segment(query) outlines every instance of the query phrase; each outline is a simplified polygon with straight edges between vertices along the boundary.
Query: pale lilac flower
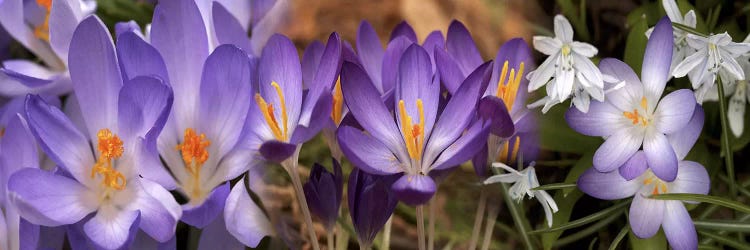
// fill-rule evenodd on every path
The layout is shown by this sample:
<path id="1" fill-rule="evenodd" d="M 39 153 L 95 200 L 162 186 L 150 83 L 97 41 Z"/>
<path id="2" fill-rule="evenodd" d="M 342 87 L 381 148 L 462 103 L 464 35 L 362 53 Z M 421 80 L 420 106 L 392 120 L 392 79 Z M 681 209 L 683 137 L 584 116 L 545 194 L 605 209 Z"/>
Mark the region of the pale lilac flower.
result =
<path id="1" fill-rule="evenodd" d="M 695 49 L 688 46 L 687 39 L 688 32 L 681 29 L 674 29 L 673 33 L 674 39 L 674 43 L 673 56 L 670 69 L 670 72 L 673 72 L 674 68 L 681 62 L 691 53 L 695 52 Z M 696 28 L 696 15 L 694 10 L 689 11 L 683 16 L 676 3 L 674 0 L 663 0 L 662 5 L 669 19 L 674 23 L 678 23 L 691 28 Z M 646 36 L 649 37 L 653 31 L 653 27 L 646 31 Z"/>

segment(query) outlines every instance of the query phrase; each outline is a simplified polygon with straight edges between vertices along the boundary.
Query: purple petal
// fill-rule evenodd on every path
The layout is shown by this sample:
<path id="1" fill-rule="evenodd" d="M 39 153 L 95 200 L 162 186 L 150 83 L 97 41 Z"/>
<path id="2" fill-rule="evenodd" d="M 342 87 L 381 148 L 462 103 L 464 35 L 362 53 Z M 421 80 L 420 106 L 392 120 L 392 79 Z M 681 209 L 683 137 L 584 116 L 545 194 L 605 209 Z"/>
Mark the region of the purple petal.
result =
<path id="1" fill-rule="evenodd" d="M 276 162 L 280 163 L 288 158 L 293 155 L 297 148 L 297 145 L 278 141 L 272 140 L 263 143 L 259 150 L 262 156 L 267 160 L 272 162 Z"/>
<path id="2" fill-rule="evenodd" d="M 626 198 L 634 195 L 641 186 L 639 182 L 634 180 L 629 181 L 622 177 L 617 171 L 605 172 L 600 172 L 593 168 L 589 168 L 580 176 L 577 182 L 578 188 L 585 193 L 595 198 L 609 200 L 614 200 Z"/>
<path id="3" fill-rule="evenodd" d="M 111 249 L 117 249 L 122 248 L 127 249 L 137 233 L 140 217 L 140 211 L 117 211 L 118 208 L 112 207 L 105 208 L 110 211 L 104 211 L 100 210 L 96 215 L 83 225 L 83 229 L 90 241 L 98 248 Z"/>
<path id="4" fill-rule="evenodd" d="M 403 175 L 393 184 L 391 188 L 398 200 L 410 206 L 416 206 L 425 204 L 430 200 L 437 190 L 437 186 L 431 177 L 419 174 L 415 175 Z"/>
<path id="5" fill-rule="evenodd" d="M 651 169 L 658 178 L 668 182 L 672 181 L 676 178 L 678 170 L 677 158 L 675 153 L 665 135 L 657 132 L 648 134 L 644 140 L 643 145 L 643 150 L 646 156 L 648 164 Z"/>
<path id="6" fill-rule="evenodd" d="M 472 165 L 476 175 L 480 177 L 480 179 L 484 179 L 484 178 L 488 177 L 488 168 L 487 163 L 488 159 L 488 150 L 487 145 L 483 145 L 482 147 L 479 151 L 472 159 Z"/>
<path id="7" fill-rule="evenodd" d="M 29 24 L 24 16 L 26 12 L 24 9 L 24 1 L 16 0 L 4 1 L 0 2 L 0 22 L 5 30 L 16 40 L 30 50 L 47 64 L 55 68 L 64 68 L 64 62 L 60 61 L 59 59 L 48 45 L 48 44 L 34 36 L 32 28 Z"/>
<path id="8" fill-rule="evenodd" d="M 620 110 L 630 110 L 633 108 L 634 102 L 640 101 L 643 96 L 643 87 L 638 77 L 628 65 L 618 59 L 610 58 L 605 58 L 600 61 L 599 66 L 602 74 L 612 76 L 619 81 L 625 81 L 625 86 L 620 89 L 609 92 L 606 96 L 606 101 Z"/>
<path id="9" fill-rule="evenodd" d="M 225 250 L 241 250 L 245 248 L 241 242 L 239 241 L 231 234 L 227 231 L 227 225 L 225 225 L 225 221 L 220 218 L 215 220 L 202 230 L 197 250 L 227 249 Z"/>
<path id="10" fill-rule="evenodd" d="M 433 164 L 430 170 L 438 170 L 445 169 L 456 166 L 467 161 L 486 145 L 489 134 L 490 128 L 489 124 L 485 124 L 481 121 L 476 121 L 471 127 L 467 128 L 465 133 L 452 144 L 443 150 L 443 151 Z M 427 150 L 431 150 L 429 147 Z"/>
<path id="11" fill-rule="evenodd" d="M 413 43 L 404 53 L 400 60 L 397 81 L 394 106 L 399 108 L 399 102 L 403 100 L 406 112 L 410 117 L 414 118 L 413 122 L 417 122 L 420 116 L 417 104 L 418 99 L 423 102 L 423 108 L 424 120 L 419 122 L 424 124 L 425 138 L 428 138 L 434 124 L 438 109 L 438 103 L 440 96 L 440 83 L 433 81 L 433 77 L 432 66 L 427 52 L 419 45 Z M 398 124 L 402 124 L 401 115 L 396 115 Z M 408 128 L 400 127 L 401 131 L 408 131 Z M 388 57 L 388 51 L 385 56 Z M 386 66 L 384 64 L 384 72 Z"/>
<path id="12" fill-rule="evenodd" d="M 381 76 L 384 50 L 377 34 L 373 27 L 366 21 L 362 21 L 358 30 L 356 43 L 357 53 L 362 64 L 362 67 L 369 76 L 372 82 L 373 82 L 380 93 L 384 93 Z"/>
<path id="13" fill-rule="evenodd" d="M 273 227 L 261 208 L 253 201 L 247 191 L 244 178 L 240 182 L 236 183 L 232 189 L 227 199 L 226 205 L 224 209 L 224 217 L 216 220 L 226 222 L 226 230 L 233 236 L 243 244 L 250 247 L 256 247 L 265 236 L 273 235 Z"/>
<path id="14" fill-rule="evenodd" d="M 134 78 L 138 76 L 158 76 L 162 81 L 169 82 L 169 78 L 164 60 L 158 51 L 134 32 L 126 32 L 117 37 L 117 53 L 121 68 L 126 78 L 125 80 Z"/>
<path id="15" fill-rule="evenodd" d="M 667 137 L 679 160 L 684 159 L 686 155 L 690 152 L 694 145 L 700 135 L 704 122 L 704 113 L 703 108 L 696 104 L 692 117 L 685 127 L 672 134 L 667 134 Z"/>
<path id="16" fill-rule="evenodd" d="M 251 105 L 251 97 L 254 93 L 251 83 L 253 77 L 251 73 L 252 65 L 246 53 L 232 45 L 221 45 L 208 57 L 205 63 L 200 87 L 199 114 L 200 120 L 198 130 L 206 134 L 212 141 L 211 147 L 215 147 L 219 158 L 230 151 L 236 144 L 245 122 L 246 116 Z"/>
<path id="17" fill-rule="evenodd" d="M 188 204 L 182 205 L 183 213 L 181 220 L 182 221 L 192 226 L 199 228 L 204 228 L 214 220 L 221 217 L 217 217 L 223 210 L 230 189 L 229 182 L 215 188 L 204 201 L 199 204 Z"/>
<path id="18" fill-rule="evenodd" d="M 167 241 L 163 243 L 159 242 L 152 238 L 141 230 L 137 232 L 137 233 L 132 243 L 131 248 L 134 249 L 154 249 L 163 250 L 176 249 L 176 237 L 173 237 Z"/>
<path id="19" fill-rule="evenodd" d="M 342 45 L 340 35 L 335 32 L 330 35 L 320 59 L 317 61 L 315 75 L 312 82 L 307 82 L 304 84 L 312 84 L 310 86 L 318 86 L 322 89 L 331 89 L 335 83 L 340 72 L 342 61 Z"/>
<path id="20" fill-rule="evenodd" d="M 250 40 L 247 35 L 247 31 L 235 17 L 219 2 L 213 2 L 212 7 L 212 19 L 215 34 L 219 44 L 231 44 L 236 46 L 247 52 L 252 52 Z"/>
<path id="21" fill-rule="evenodd" d="M 664 97 L 659 103 L 653 117 L 657 129 L 661 132 L 667 134 L 673 133 L 678 131 L 685 127 L 688 123 L 693 115 L 696 101 L 692 91 L 686 89 L 682 89 L 673 92 Z"/>
<path id="22" fill-rule="evenodd" d="M 131 20 L 132 21 L 124 22 L 120 22 L 116 23 L 114 28 L 115 30 L 115 36 L 118 41 L 119 39 L 122 34 L 132 32 L 138 35 L 142 35 L 141 33 L 141 29 L 140 27 L 135 21 Z"/>
<path id="23" fill-rule="evenodd" d="M 325 45 L 319 41 L 315 40 L 306 47 L 303 54 L 301 63 L 302 71 L 302 76 L 305 89 L 309 89 L 311 84 L 312 84 L 316 74 L 318 66 L 322 57 L 322 55 L 325 49 Z"/>
<path id="24" fill-rule="evenodd" d="M 347 191 L 348 195 L 348 204 L 350 216 L 359 240 L 361 244 L 371 243 L 375 236 L 382 228 L 393 212 L 398 202 L 390 188 L 398 175 L 382 177 L 370 175 L 356 168 L 351 173 L 349 177 L 349 182 Z"/>
<path id="25" fill-rule="evenodd" d="M 408 39 L 414 43 L 418 42 L 416 34 L 412 27 L 405 21 L 402 21 L 395 27 L 391 33 L 390 39 L 388 40 L 392 41 L 400 37 L 404 37 Z"/>
<path id="26" fill-rule="evenodd" d="M 449 93 L 454 94 L 460 86 L 465 77 L 463 73 L 457 63 L 445 50 L 441 49 L 435 49 L 434 53 L 436 64 L 440 77 L 442 81 Z"/>
<path id="27" fill-rule="evenodd" d="M 364 133 L 350 126 L 340 126 L 337 132 L 337 136 L 341 150 L 352 163 L 355 166 L 370 174 L 387 175 L 397 173 L 404 171 L 401 167 L 400 163 L 396 157 L 386 146 L 373 136 Z"/>
<path id="28" fill-rule="evenodd" d="M 666 201 L 665 210 L 665 214 L 663 220 L 663 229 L 670 246 L 674 249 L 697 249 L 698 245 L 697 233 L 690 215 L 684 206 L 680 201 Z"/>
<path id="29" fill-rule="evenodd" d="M 689 161 L 680 161 L 679 164 L 677 176 L 675 180 L 667 185 L 670 193 L 681 193 L 704 194 L 708 194 L 710 187 L 710 183 L 711 181 L 705 168 L 700 163 Z"/>
<path id="30" fill-rule="evenodd" d="M 383 59 L 382 74 L 382 87 L 383 93 L 391 90 L 398 85 L 398 79 L 402 58 L 407 49 L 414 43 L 405 37 L 397 37 L 397 38 L 388 43 Z"/>
<path id="31" fill-rule="evenodd" d="M 572 129 L 582 134 L 590 136 L 608 136 L 624 129 L 627 122 L 624 118 L 623 113 L 614 106 L 605 102 L 594 102 L 590 104 L 588 112 L 584 113 L 577 109 L 573 108 L 569 109 L 565 114 L 566 121 Z"/>
<path id="32" fill-rule="evenodd" d="M 90 201 L 86 200 L 87 195 L 93 195 L 82 185 L 72 179 L 56 175 L 40 169 L 32 168 L 25 168 L 18 171 L 9 178 L 8 187 L 9 196 L 11 201 L 18 209 L 19 214 L 24 218 L 35 224 L 47 226 L 56 226 L 75 223 L 96 210 L 98 204 L 94 204 Z"/>
<path id="33" fill-rule="evenodd" d="M 32 92 L 37 88 L 41 89 L 48 86 L 53 82 L 62 77 L 57 73 L 30 61 L 17 59 L 15 60 L 8 60 L 3 62 L 3 66 L 0 70 L 3 77 L 3 84 L 12 86 L 5 86 L 3 90 L 4 94 L 21 95 L 27 93 Z"/>
<path id="34" fill-rule="evenodd" d="M 348 41 L 344 40 L 343 43 L 342 49 L 342 53 L 343 61 L 346 61 L 357 64 L 361 67 L 361 65 L 359 57 L 354 51 L 353 47 L 352 46 Z"/>
<path id="35" fill-rule="evenodd" d="M 432 71 L 437 72 L 435 56 L 432 52 L 436 50 L 436 49 L 443 50 L 445 49 L 445 39 L 442 34 L 439 30 L 435 30 L 428 35 L 423 42 L 423 46 L 430 56 L 431 62 L 433 66 Z"/>
<path id="36" fill-rule="evenodd" d="M 456 61 L 464 75 L 467 75 L 476 69 L 483 62 L 482 58 L 470 33 L 462 23 L 454 19 L 451 23 L 448 29 L 446 41 L 446 47 L 447 51 Z"/>
<path id="37" fill-rule="evenodd" d="M 39 227 L 39 239 L 45 239 L 37 242 L 36 249 L 56 249 L 63 245 L 66 238 L 66 233 L 65 226 L 55 227 L 47 227 L 32 225 L 34 227 Z M 31 223 L 25 220 L 22 220 L 22 229 L 24 224 L 30 225 Z M 21 249 L 26 249 L 22 244 Z"/>
<path id="38" fill-rule="evenodd" d="M 535 68 L 530 48 L 522 38 L 514 38 L 504 43 L 500 48 L 494 60 L 496 62 L 493 67 L 493 74 L 490 80 L 490 84 L 485 92 L 486 95 L 493 95 L 497 93 L 497 88 L 499 84 L 505 84 L 500 82 L 500 76 L 504 62 L 507 61 L 510 68 L 518 70 L 520 69 L 520 64 L 523 63 L 525 68 L 524 73 L 521 77 L 521 82 L 517 91 L 514 103 L 511 105 L 514 114 L 521 110 L 526 110 L 525 106 L 527 97 L 527 90 L 529 80 L 525 77 Z"/>
<path id="39" fill-rule="evenodd" d="M 666 201 L 664 201 L 646 198 L 641 194 L 636 194 L 630 206 L 629 217 L 629 222 L 633 232 L 638 238 L 650 238 L 658 232 L 664 218 Z"/>
<path id="40" fill-rule="evenodd" d="M 502 138 L 506 138 L 509 137 L 515 133 L 515 128 L 512 120 L 504 103 L 501 99 L 494 96 L 485 96 L 480 100 L 478 110 L 480 117 L 486 121 L 491 121 L 491 133 Z"/>
<path id="41" fill-rule="evenodd" d="M 39 141 L 42 148 L 47 155 L 58 165 L 62 167 L 73 175 L 80 182 L 85 183 L 90 180 L 90 169 L 95 163 L 88 140 L 59 109 L 50 106 L 46 103 L 38 96 L 28 96 L 26 100 L 26 110 L 29 126 L 32 132 Z"/>
<path id="42" fill-rule="evenodd" d="M 621 176 L 629 181 L 634 179 L 642 175 L 648 168 L 646 156 L 643 151 L 637 151 L 625 164 L 618 169 Z"/>
<path id="43" fill-rule="evenodd" d="M 174 91 L 175 101 L 175 110 L 173 115 L 178 123 L 192 121 L 192 115 L 196 107 L 199 93 L 201 76 L 203 69 L 203 65 L 209 53 L 207 32 L 200 11 L 194 1 L 160 1 L 154 10 L 151 34 L 151 43 L 159 52 L 164 59 L 169 77 L 169 82 Z"/>
<path id="44" fill-rule="evenodd" d="M 149 181 L 145 179 L 136 179 L 138 180 L 129 182 L 130 185 L 135 185 L 135 188 L 139 189 L 139 195 L 131 206 L 135 209 L 139 210 L 141 214 L 140 228 L 148 234 L 152 238 L 160 242 L 166 242 L 173 238 L 175 234 L 176 225 L 182 214 L 180 206 L 169 192 L 157 183 Z"/>
<path id="45" fill-rule="evenodd" d="M 304 82 L 310 89 L 305 99 L 299 123 L 302 127 L 312 128 L 312 134 L 316 134 L 323 125 L 325 120 L 325 116 L 330 116 L 330 112 L 332 100 L 326 95 L 330 95 L 332 89 L 340 73 L 342 61 L 341 48 L 341 41 L 338 33 L 332 33 L 329 37 L 328 43 L 319 61 L 319 65 L 315 65 L 315 75 L 312 82 Z M 327 113 L 321 118 L 321 112 Z M 305 141 L 312 136 L 308 136 Z"/>
<path id="46" fill-rule="evenodd" d="M 53 1 L 48 21 L 49 27 L 49 42 L 51 47 L 64 63 L 68 58 L 68 52 L 72 37 L 75 29 L 78 24 L 79 20 L 72 8 L 80 8 L 77 2 L 72 2 L 75 6 L 72 6 L 70 1 Z"/>
<path id="47" fill-rule="evenodd" d="M 36 140 L 29 129 L 26 121 L 20 114 L 16 113 L 11 119 L 5 128 L 5 133 L 0 142 L 0 148 L 3 148 L 0 152 L 0 181 L 7 184 L 8 177 L 16 171 L 23 168 L 40 168 Z M 6 185 L 0 185 L 0 194 L 6 194 Z M 0 204 L 5 203 L 0 201 Z"/>
<path id="48" fill-rule="evenodd" d="M 658 100 L 664 90 L 666 83 L 670 76 L 670 71 L 674 42 L 672 25 L 668 17 L 663 17 L 656 25 L 647 43 L 642 68 L 642 80 L 647 98 L 651 101 Z"/>
<path id="49" fill-rule="evenodd" d="M 286 21 L 290 11 L 290 3 L 287 1 L 264 1 L 269 3 L 267 11 L 263 11 L 262 18 L 256 22 L 253 22 L 250 41 L 253 47 L 252 55 L 260 55 L 267 42 L 268 42 L 270 37 L 276 33 Z M 258 18 L 255 14 L 259 14 L 260 10 L 256 9 L 252 10 L 253 14 L 253 19 Z M 250 4 L 254 6 L 262 1 L 260 1 L 254 1 Z"/>
<path id="50" fill-rule="evenodd" d="M 597 170 L 605 172 L 613 171 L 623 165 L 641 146 L 643 142 L 643 138 L 635 128 L 628 128 L 619 130 L 605 140 L 605 142 L 596 150 L 593 160 L 594 166 Z"/>
<path id="51" fill-rule="evenodd" d="M 17 246 L 11 246 L 20 249 L 42 249 L 39 243 L 41 238 L 45 241 L 54 241 L 58 239 L 46 238 L 42 238 L 51 236 L 53 235 L 46 235 L 42 236 L 40 232 L 40 226 L 32 223 L 22 218 L 18 217 L 18 214 L 10 214 L 6 206 L 5 216 L 0 216 L 1 217 L 6 217 L 13 216 L 18 219 L 9 219 L 9 223 L 18 223 L 18 225 L 14 225 L 10 227 L 4 222 L 5 218 L 0 218 L 0 226 L 3 226 L 4 235 L 3 236 L 4 240 L 10 239 L 10 245 L 13 245 L 14 241 Z M 63 245 L 64 233 L 59 239 L 59 246 Z M 10 232 L 5 232 L 7 228 L 11 228 Z"/>
<path id="52" fill-rule="evenodd" d="M 275 35 L 271 37 L 263 51 L 259 64 L 259 92 L 268 104 L 272 104 L 275 108 L 275 117 L 279 118 L 282 117 L 281 110 L 282 105 L 280 102 L 276 89 L 272 86 L 272 82 L 276 82 L 280 87 L 284 97 L 286 110 L 288 119 L 287 124 L 288 128 L 292 128 L 297 125 L 302 105 L 302 75 L 299 58 L 295 47 L 291 41 L 286 37 L 281 35 Z"/>
<path id="53" fill-rule="evenodd" d="M 75 94 L 79 101 L 82 113 L 88 129 L 90 138 L 96 138 L 96 133 L 101 129 L 116 129 L 117 113 L 117 96 L 122 84 L 122 80 L 112 39 L 104 24 L 95 16 L 90 16 L 81 22 L 74 34 L 70 47 L 69 68 Z"/>
<path id="54" fill-rule="evenodd" d="M 294 144 L 301 144 L 315 137 L 326 124 L 330 120 L 333 98 L 330 92 L 322 92 L 315 102 L 312 101 L 313 98 L 307 98 L 313 107 L 309 114 L 305 116 L 308 120 L 309 124 L 305 125 L 301 123 L 296 127 L 291 137 L 290 142 Z"/>
<path id="55" fill-rule="evenodd" d="M 363 128 L 375 138 L 381 141 L 393 152 L 405 152 L 405 148 L 401 134 L 396 124 L 389 119 L 383 119 L 392 116 L 390 112 L 384 104 L 377 90 L 365 73 L 361 68 L 354 64 L 346 62 L 342 65 L 341 82 L 344 99 L 351 113 Z"/>

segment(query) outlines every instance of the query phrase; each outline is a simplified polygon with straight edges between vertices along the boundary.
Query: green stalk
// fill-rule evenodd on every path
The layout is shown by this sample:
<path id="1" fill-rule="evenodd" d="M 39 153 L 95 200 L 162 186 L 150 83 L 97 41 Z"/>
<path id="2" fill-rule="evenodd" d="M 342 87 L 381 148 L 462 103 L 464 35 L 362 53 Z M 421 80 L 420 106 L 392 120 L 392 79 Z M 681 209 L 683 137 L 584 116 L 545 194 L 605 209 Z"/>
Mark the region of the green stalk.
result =
<path id="1" fill-rule="evenodd" d="M 528 234 L 530 227 L 527 220 L 521 213 L 514 200 L 509 196 L 508 192 L 508 188 L 507 184 L 503 183 L 501 185 L 504 199 L 507 206 L 510 212 L 520 236 L 525 245 L 527 249 L 531 250 L 535 249 Z"/>
<path id="2" fill-rule="evenodd" d="M 735 176 L 733 160 L 733 154 L 732 149 L 730 143 L 730 132 L 728 123 L 727 110 L 726 104 L 727 106 L 726 98 L 724 94 L 724 88 L 721 79 L 717 76 L 717 83 L 719 99 L 721 124 L 722 128 L 722 149 L 724 152 L 725 162 L 727 174 L 729 181 L 730 196 L 732 199 L 736 199 L 737 193 L 737 188 L 735 182 Z"/>
<path id="3" fill-rule="evenodd" d="M 425 240 L 425 236 L 424 215 L 424 205 L 420 205 L 416 206 L 417 227 L 418 239 L 418 249 L 420 250 L 424 250 L 426 249 Z"/>
<path id="4" fill-rule="evenodd" d="M 486 204 L 487 200 L 487 193 L 483 187 L 480 192 L 480 196 L 478 206 L 476 211 L 473 229 L 468 250 L 475 250 L 477 245 L 478 240 L 481 228 L 482 221 L 485 213 Z"/>
<path id="5" fill-rule="evenodd" d="M 387 221 L 384 227 L 381 249 L 385 250 L 389 250 L 390 248 L 390 242 L 391 230 L 392 226 L 393 216 L 391 216 Z"/>

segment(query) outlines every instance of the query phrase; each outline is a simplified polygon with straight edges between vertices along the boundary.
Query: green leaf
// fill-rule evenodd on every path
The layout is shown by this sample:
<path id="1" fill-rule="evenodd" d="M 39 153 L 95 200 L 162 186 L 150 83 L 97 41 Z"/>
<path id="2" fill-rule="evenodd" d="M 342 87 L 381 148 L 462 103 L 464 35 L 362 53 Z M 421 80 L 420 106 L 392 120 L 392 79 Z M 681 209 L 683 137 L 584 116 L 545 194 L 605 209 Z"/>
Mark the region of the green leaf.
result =
<path id="1" fill-rule="evenodd" d="M 689 201 L 704 202 L 718 205 L 733 209 L 745 213 L 750 213 L 750 206 L 745 205 L 743 204 L 726 198 L 714 196 L 698 194 L 680 193 L 674 193 L 670 194 L 666 194 L 654 195 L 649 198 L 660 200 L 674 200 Z"/>
<path id="2" fill-rule="evenodd" d="M 650 238 L 646 239 L 641 239 L 633 234 L 632 230 L 628 233 L 631 249 L 638 250 L 659 250 L 668 249 L 665 235 L 661 229 L 657 234 Z"/>
<path id="3" fill-rule="evenodd" d="M 647 36 L 646 38 L 645 33 L 648 29 L 647 20 L 643 15 L 638 21 L 633 24 L 627 38 L 624 55 L 624 62 L 631 66 L 632 69 L 639 74 L 641 70 L 643 58 L 647 41 Z"/>
<path id="4" fill-rule="evenodd" d="M 542 185 L 535 188 L 530 189 L 534 191 L 545 190 L 551 190 L 564 189 L 568 189 L 575 188 L 577 185 L 574 183 L 554 183 L 552 184 Z"/>
<path id="5" fill-rule="evenodd" d="M 608 249 L 611 250 L 616 250 L 619 244 L 624 238 L 628 233 L 630 230 L 630 229 L 629 225 L 626 225 L 618 234 L 613 241 Z"/>
<path id="6" fill-rule="evenodd" d="M 698 233 L 703 236 L 709 238 L 710 238 L 720 243 L 731 247 L 735 249 L 746 249 L 744 250 L 750 249 L 750 245 L 746 245 L 748 244 L 744 242 L 739 242 L 735 239 L 720 235 L 720 234 L 713 233 L 699 230 Z"/>
<path id="7" fill-rule="evenodd" d="M 591 137 L 582 135 L 576 132 L 569 127 L 564 119 L 564 115 L 567 109 L 567 105 L 563 103 L 552 108 L 545 114 L 541 116 L 539 120 L 541 144 L 542 149 L 559 152 L 572 153 L 577 153 L 581 154 L 589 151 L 601 144 L 602 140 L 597 137 Z"/>
<path id="8" fill-rule="evenodd" d="M 577 220 L 555 227 L 546 229 L 542 229 L 529 232 L 529 234 L 536 234 L 553 232 L 565 230 L 582 226 L 599 220 L 621 212 L 624 210 L 624 206 L 630 204 L 630 200 L 619 203 L 613 206 L 598 212 Z"/>
<path id="9" fill-rule="evenodd" d="M 697 229 L 703 229 L 720 230 L 732 232 L 750 232 L 750 223 L 726 220 L 695 220 L 694 224 Z"/>

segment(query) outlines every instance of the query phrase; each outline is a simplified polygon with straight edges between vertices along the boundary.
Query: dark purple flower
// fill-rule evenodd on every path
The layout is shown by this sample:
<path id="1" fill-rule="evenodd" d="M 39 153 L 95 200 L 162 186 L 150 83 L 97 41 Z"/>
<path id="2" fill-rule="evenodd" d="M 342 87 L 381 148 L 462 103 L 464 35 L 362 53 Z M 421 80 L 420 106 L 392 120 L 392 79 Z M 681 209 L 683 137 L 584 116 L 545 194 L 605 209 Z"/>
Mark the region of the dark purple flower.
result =
<path id="1" fill-rule="evenodd" d="M 361 246 L 369 246 L 375 237 L 393 213 L 398 201 L 390 188 L 397 177 L 393 175 L 385 176 L 372 175 L 355 168 L 350 175 L 347 189 L 349 212 Z"/>
<path id="2" fill-rule="evenodd" d="M 314 165 L 307 183 L 303 187 L 305 196 L 309 204 L 310 212 L 322 220 L 327 230 L 332 230 L 339 215 L 339 208 L 341 201 L 343 189 L 343 176 L 339 162 L 332 158 L 334 173 L 330 173 L 322 166 L 316 163 Z"/>

